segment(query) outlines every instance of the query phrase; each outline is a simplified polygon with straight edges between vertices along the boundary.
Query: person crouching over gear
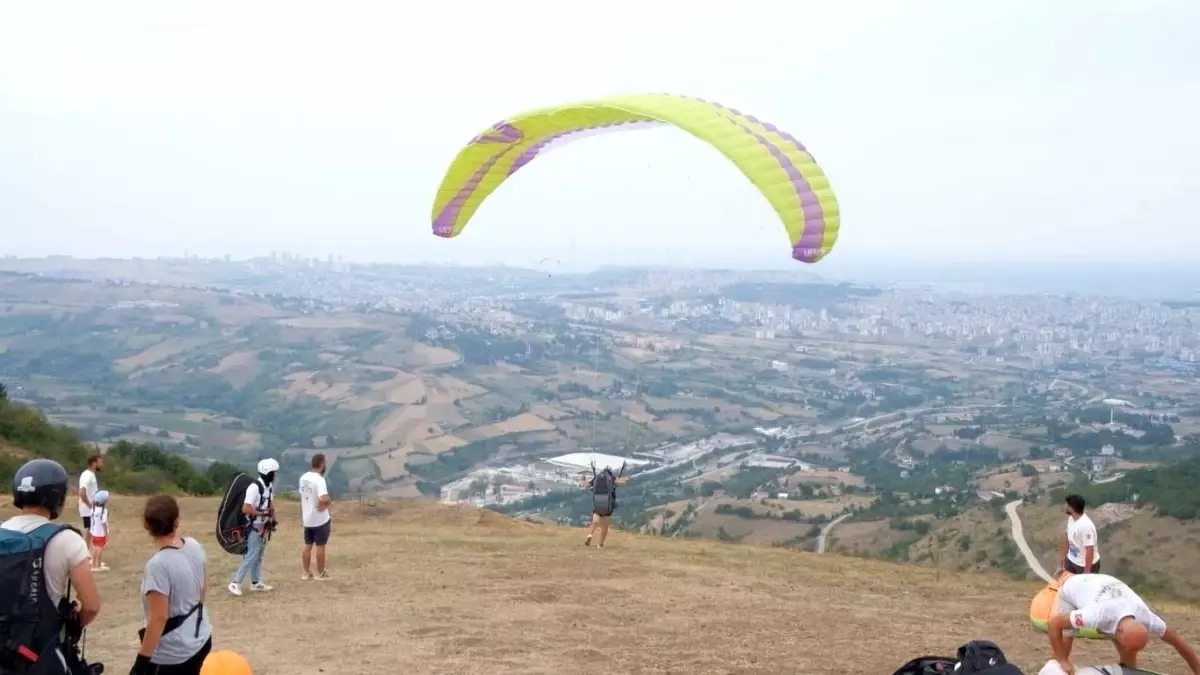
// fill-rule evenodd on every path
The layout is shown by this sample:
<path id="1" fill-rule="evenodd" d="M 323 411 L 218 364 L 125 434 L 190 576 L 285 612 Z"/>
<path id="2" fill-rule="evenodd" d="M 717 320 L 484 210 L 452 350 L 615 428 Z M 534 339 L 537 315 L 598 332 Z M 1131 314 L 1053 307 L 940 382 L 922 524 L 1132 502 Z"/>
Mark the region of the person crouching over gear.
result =
<path id="1" fill-rule="evenodd" d="M 593 515 L 591 528 L 584 542 L 585 546 L 590 546 L 594 536 L 599 530 L 598 547 L 603 548 L 608 533 L 611 517 L 617 508 L 616 487 L 629 482 L 627 477 L 615 475 L 611 468 L 606 466 L 603 470 L 598 473 L 594 470 L 591 479 L 581 478 L 581 485 L 592 491 L 593 499 Z"/>
<path id="2" fill-rule="evenodd" d="M 80 533 L 70 526 L 52 522 L 60 517 L 69 489 L 67 472 L 59 463 L 46 459 L 34 459 L 20 467 L 12 478 L 13 503 L 22 513 L 0 524 L 0 673 L 48 675 L 90 675 L 103 671 L 102 664 L 87 665 L 79 646 L 83 629 L 95 620 L 101 609 L 101 600 L 93 577 L 88 547 Z M 69 599 L 73 587 L 78 602 Z"/>
<path id="3" fill-rule="evenodd" d="M 268 458 L 260 461 L 257 466 L 259 478 L 247 487 L 243 503 L 242 512 L 251 518 L 247 541 L 246 552 L 228 587 L 229 592 L 240 597 L 243 593 L 241 584 L 248 572 L 251 580 L 250 590 L 264 592 L 274 588 L 262 582 L 261 571 L 266 544 L 275 527 L 273 499 L 273 482 L 280 465 L 276 460 Z"/>
<path id="4" fill-rule="evenodd" d="M 1193 675 L 1200 675 L 1200 658 L 1193 649 L 1174 629 L 1168 628 L 1162 618 L 1150 609 L 1146 602 L 1126 584 L 1107 574 L 1091 573 L 1072 576 L 1062 582 L 1047 630 L 1054 658 L 1063 674 L 1072 675 L 1075 671 L 1069 657 L 1077 629 L 1092 628 L 1113 641 L 1122 668 L 1136 669 L 1139 653 L 1147 646 L 1150 636 L 1155 636 L 1173 647 L 1187 663 Z"/>

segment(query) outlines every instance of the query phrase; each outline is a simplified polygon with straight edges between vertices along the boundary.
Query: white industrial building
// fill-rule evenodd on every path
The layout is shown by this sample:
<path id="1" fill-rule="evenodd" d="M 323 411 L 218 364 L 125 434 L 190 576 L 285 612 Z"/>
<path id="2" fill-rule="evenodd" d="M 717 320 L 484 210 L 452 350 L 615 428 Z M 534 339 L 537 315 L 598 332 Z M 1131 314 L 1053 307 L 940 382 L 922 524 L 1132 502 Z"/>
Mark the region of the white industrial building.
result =
<path id="1" fill-rule="evenodd" d="M 598 471 L 607 467 L 619 472 L 623 464 L 629 469 L 649 464 L 647 461 L 595 452 L 577 452 L 546 459 L 539 463 L 538 468 L 544 468 L 551 471 L 556 469 L 570 473 L 577 473 L 585 470 L 589 471 L 594 467 Z"/>

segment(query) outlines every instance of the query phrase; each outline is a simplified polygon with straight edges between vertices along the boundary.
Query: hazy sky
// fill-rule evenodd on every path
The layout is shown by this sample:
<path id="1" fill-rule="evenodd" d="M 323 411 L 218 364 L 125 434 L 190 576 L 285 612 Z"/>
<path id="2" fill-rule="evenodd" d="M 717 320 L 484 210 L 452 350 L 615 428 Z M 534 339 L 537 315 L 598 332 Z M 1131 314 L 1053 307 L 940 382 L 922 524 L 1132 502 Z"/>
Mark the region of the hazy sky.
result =
<path id="1" fill-rule="evenodd" d="M 1027 259 L 1200 261 L 1200 1 L 962 1 L 755 0 L 716 6 L 689 0 L 571 3 L 560 0 L 398 2 L 7 2 L 0 5 L 0 254 L 93 256 L 176 255 L 186 252 L 240 257 L 283 251 L 353 260 L 534 263 L 553 256 L 571 267 L 604 263 L 790 266 L 818 271 L 885 261 Z M 831 255 L 813 269 L 790 261 L 790 248 L 774 212 L 740 173 L 703 142 L 670 128 L 582 140 L 536 160 L 489 197 L 461 237 L 447 241 L 430 234 L 430 212 L 435 189 L 458 149 L 491 123 L 529 107 L 628 92 L 661 90 L 720 101 L 780 125 L 807 144 L 831 179 L 843 212 L 842 235 Z"/>

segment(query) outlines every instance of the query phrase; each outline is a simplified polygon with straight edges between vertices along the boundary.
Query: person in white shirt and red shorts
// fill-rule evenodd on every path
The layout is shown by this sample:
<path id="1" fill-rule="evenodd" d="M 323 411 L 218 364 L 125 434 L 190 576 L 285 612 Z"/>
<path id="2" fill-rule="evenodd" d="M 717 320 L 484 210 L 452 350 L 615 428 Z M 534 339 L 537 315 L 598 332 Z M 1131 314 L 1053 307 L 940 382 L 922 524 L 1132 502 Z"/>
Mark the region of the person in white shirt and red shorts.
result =
<path id="1" fill-rule="evenodd" d="M 109 493 L 103 489 L 96 492 L 92 498 L 92 514 L 90 522 L 92 571 L 107 571 L 110 567 L 103 562 L 103 553 L 107 544 L 109 531 L 108 526 L 108 509 Z"/>

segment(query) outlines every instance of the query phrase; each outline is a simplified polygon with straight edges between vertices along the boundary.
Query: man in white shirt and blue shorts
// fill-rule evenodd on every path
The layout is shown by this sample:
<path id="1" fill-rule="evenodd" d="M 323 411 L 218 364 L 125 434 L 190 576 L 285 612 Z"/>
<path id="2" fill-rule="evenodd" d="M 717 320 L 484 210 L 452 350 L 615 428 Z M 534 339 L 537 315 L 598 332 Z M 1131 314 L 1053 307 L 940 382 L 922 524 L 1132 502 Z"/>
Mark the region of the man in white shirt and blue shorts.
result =
<path id="1" fill-rule="evenodd" d="M 316 452 L 311 459 L 310 464 L 311 470 L 300 477 L 299 490 L 302 514 L 304 546 L 302 552 L 303 580 L 328 580 L 329 576 L 325 568 L 326 558 L 326 547 L 331 531 L 331 515 L 328 509 L 332 500 L 328 493 L 327 485 L 324 475 L 326 471 L 326 459 L 324 454 Z M 316 573 L 312 572 L 311 563 L 314 547 L 316 552 Z"/>

